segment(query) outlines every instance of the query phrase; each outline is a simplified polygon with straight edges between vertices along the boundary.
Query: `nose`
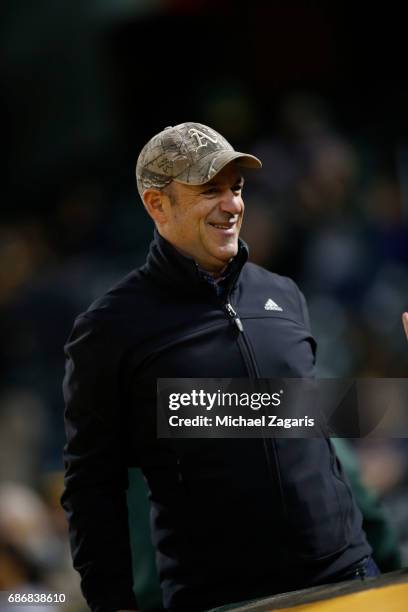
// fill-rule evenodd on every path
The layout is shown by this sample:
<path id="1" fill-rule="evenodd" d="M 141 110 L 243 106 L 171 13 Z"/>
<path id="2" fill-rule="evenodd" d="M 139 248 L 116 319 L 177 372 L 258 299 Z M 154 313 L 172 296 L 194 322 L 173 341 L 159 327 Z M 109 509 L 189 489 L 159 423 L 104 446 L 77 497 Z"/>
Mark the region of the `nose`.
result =
<path id="1" fill-rule="evenodd" d="M 222 194 L 219 204 L 220 209 L 224 212 L 234 215 L 240 214 L 243 208 L 243 202 L 241 194 L 234 193 L 231 189 L 226 189 Z"/>

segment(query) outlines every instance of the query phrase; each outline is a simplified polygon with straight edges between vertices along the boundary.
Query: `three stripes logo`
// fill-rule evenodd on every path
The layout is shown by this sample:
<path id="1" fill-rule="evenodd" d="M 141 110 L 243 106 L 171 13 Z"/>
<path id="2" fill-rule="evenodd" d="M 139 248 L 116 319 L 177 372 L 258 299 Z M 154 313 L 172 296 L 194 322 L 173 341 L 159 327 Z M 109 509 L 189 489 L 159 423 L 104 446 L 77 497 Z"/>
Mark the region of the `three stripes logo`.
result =
<path id="1" fill-rule="evenodd" d="M 265 310 L 274 311 L 278 311 L 282 312 L 283 310 L 278 304 L 271 299 L 269 298 L 265 304 L 264 307 Z"/>

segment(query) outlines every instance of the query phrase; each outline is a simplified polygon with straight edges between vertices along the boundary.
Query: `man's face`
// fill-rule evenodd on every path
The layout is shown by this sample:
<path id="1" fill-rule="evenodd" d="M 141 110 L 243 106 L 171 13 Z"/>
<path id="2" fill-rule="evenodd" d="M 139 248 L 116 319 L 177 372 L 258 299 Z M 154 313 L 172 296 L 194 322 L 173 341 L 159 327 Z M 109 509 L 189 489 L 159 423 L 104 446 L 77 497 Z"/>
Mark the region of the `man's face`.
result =
<path id="1" fill-rule="evenodd" d="M 237 253 L 238 249 L 238 239 L 243 217 L 244 205 L 242 198 L 243 178 L 233 161 L 226 166 L 209 182 L 199 186 L 184 185 L 173 181 L 165 190 L 169 197 L 164 205 L 166 214 L 166 222 L 158 228 L 160 233 L 174 246 L 184 254 L 193 258 L 202 269 L 218 274 Z"/>

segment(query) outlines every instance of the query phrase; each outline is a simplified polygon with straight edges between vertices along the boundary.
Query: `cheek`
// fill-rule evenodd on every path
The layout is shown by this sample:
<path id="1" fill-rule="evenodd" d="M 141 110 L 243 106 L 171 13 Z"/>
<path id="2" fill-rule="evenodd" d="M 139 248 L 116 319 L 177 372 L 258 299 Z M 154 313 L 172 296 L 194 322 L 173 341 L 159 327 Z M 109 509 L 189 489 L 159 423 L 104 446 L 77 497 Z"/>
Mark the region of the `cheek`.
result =
<path id="1" fill-rule="evenodd" d="M 173 231 L 180 235 L 182 235 L 188 232 L 189 223 L 188 220 L 188 216 L 182 209 L 178 209 L 174 211 L 172 216 L 171 223 Z"/>
<path id="2" fill-rule="evenodd" d="M 204 225 L 202 226 L 199 219 L 189 211 L 182 211 L 174 220 L 175 226 L 175 230 L 180 237 L 187 243 L 196 244 L 203 232 Z"/>

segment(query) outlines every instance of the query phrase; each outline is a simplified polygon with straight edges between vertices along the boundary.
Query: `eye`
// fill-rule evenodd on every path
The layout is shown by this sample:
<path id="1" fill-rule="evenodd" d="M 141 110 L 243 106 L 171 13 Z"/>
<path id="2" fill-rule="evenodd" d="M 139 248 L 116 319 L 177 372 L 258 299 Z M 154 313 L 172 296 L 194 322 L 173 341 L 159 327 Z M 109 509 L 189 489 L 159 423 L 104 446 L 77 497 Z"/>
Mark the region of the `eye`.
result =
<path id="1" fill-rule="evenodd" d="M 215 187 L 211 187 L 202 192 L 205 195 L 215 195 L 218 191 L 219 190 Z"/>
<path id="2" fill-rule="evenodd" d="M 240 183 L 240 184 L 233 185 L 231 189 L 233 193 L 238 195 L 242 190 L 243 188 L 243 184 Z"/>

